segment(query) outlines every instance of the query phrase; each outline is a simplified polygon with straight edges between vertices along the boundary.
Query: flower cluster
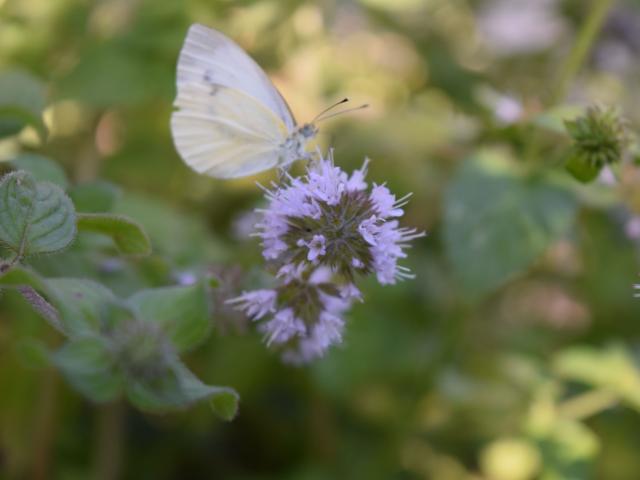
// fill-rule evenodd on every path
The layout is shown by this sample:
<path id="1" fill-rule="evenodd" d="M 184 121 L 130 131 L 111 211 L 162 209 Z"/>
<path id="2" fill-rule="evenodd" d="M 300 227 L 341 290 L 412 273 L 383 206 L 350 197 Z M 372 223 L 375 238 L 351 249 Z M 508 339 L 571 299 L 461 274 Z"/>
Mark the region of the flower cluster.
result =
<path id="1" fill-rule="evenodd" d="M 284 184 L 265 190 L 269 206 L 260 211 L 262 218 L 256 226 L 263 245 L 263 255 L 275 268 L 279 285 L 274 289 L 249 292 L 230 301 L 256 321 L 270 318 L 259 325 L 268 344 L 281 347 L 284 360 L 295 363 L 304 363 L 321 356 L 332 345 L 341 342 L 344 322 L 340 315 L 361 295 L 353 283 L 357 275 L 375 274 L 380 284 L 392 284 L 400 279 L 413 277 L 407 269 L 398 265 L 398 260 L 404 258 L 410 241 L 425 234 L 400 226 L 398 221 L 409 196 L 397 199 L 385 185 L 373 185 L 370 189 L 365 179 L 368 162 L 349 176 L 334 164 L 332 157 L 322 158 L 310 164 L 304 177 L 288 177 Z"/>

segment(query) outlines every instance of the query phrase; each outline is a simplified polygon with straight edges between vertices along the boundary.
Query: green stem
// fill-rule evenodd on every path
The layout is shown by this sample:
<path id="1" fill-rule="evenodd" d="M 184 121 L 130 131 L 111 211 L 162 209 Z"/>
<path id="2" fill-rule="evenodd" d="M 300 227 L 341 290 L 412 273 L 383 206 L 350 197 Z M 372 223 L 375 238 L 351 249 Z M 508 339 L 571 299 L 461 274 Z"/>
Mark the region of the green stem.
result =
<path id="1" fill-rule="evenodd" d="M 30 477 L 33 480 L 45 480 L 52 477 L 52 456 L 57 422 L 58 376 L 56 371 L 52 369 L 47 369 L 42 372 L 39 393 L 39 398 L 36 405 L 34 419 L 34 430 L 32 438 L 32 459 Z"/>
<path id="2" fill-rule="evenodd" d="M 125 434 L 125 418 L 126 406 L 121 400 L 97 407 L 96 443 L 95 446 L 94 459 L 93 480 L 116 480 L 122 477 L 122 470 Z"/>
<path id="3" fill-rule="evenodd" d="M 619 403 L 618 396 L 608 390 L 594 390 L 582 394 L 568 400 L 559 405 L 559 411 L 563 416 L 577 420 L 584 419 L 614 406 Z"/>
<path id="4" fill-rule="evenodd" d="M 556 86 L 551 98 L 551 106 L 556 105 L 564 101 L 569 88 L 582 66 L 590 51 L 615 0 L 593 0 L 590 11 L 586 19 L 583 23 L 578 33 L 576 41 L 572 48 L 568 58 L 561 69 Z M 525 149 L 523 156 L 526 164 L 533 165 L 540 154 L 541 148 L 541 140 L 535 129 L 530 132 L 530 140 Z"/>
<path id="5" fill-rule="evenodd" d="M 569 88 L 591 50 L 594 42 L 598 35 L 610 9 L 615 0 L 593 0 L 592 6 L 588 16 L 582 25 L 577 37 L 576 41 L 565 64 L 561 71 L 556 89 L 552 99 L 552 103 L 556 104 L 563 101 L 567 94 Z"/>

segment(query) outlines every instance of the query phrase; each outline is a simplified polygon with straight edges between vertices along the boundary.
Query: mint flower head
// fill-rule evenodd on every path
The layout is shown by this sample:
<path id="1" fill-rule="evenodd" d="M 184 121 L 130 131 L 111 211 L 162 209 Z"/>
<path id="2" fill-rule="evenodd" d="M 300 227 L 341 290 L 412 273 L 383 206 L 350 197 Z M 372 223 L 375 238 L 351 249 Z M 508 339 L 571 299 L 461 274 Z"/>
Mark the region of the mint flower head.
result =
<path id="1" fill-rule="evenodd" d="M 408 195 L 397 200 L 385 185 L 374 185 L 369 189 L 365 179 L 368 160 L 349 176 L 329 159 L 320 160 L 309 167 L 306 175 L 301 178 L 289 178 L 285 185 L 265 190 L 270 205 L 262 212 L 264 219 L 257 225 L 264 249 L 263 254 L 267 260 L 284 265 L 293 265 L 307 268 L 324 266 L 352 281 L 359 274 L 375 273 L 381 284 L 394 284 L 398 279 L 411 277 L 407 270 L 397 264 L 398 260 L 406 257 L 405 251 L 411 240 L 423 236 L 414 229 L 400 228 L 397 219 L 403 215 L 402 207 L 407 203 Z"/>
<path id="2" fill-rule="evenodd" d="M 264 188 L 269 206 L 259 211 L 261 217 L 256 235 L 261 238 L 264 258 L 275 268 L 277 286 L 273 289 L 248 292 L 229 301 L 258 322 L 267 344 L 279 348 L 285 361 L 292 363 L 305 363 L 322 356 L 330 346 L 341 342 L 344 325 L 342 314 L 349 309 L 354 300 L 361 300 L 361 295 L 354 283 L 358 276 L 375 275 L 380 284 L 392 284 L 401 279 L 414 277 L 408 269 L 397 264 L 405 257 L 410 241 L 425 235 L 413 229 L 400 227 L 398 219 L 404 214 L 403 208 L 410 195 L 397 199 L 384 184 L 369 186 L 365 180 L 368 162 L 350 175 L 335 165 L 331 156 L 311 163 L 303 177 L 287 177 L 283 184 Z"/>

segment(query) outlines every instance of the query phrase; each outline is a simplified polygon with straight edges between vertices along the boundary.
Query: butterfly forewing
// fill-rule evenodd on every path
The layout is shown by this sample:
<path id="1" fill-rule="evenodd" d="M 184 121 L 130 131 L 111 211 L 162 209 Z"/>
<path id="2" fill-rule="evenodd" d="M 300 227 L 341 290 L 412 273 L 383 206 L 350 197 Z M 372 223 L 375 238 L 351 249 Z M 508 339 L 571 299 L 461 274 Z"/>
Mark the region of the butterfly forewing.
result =
<path id="1" fill-rule="evenodd" d="M 264 72 L 236 43 L 221 33 L 199 24 L 195 24 L 190 27 L 178 61 L 178 90 L 185 84 L 199 83 L 206 85 L 219 85 L 237 89 L 250 96 L 268 108 L 279 117 L 289 130 L 293 130 L 295 126 L 295 120 L 288 106 L 280 94 Z"/>

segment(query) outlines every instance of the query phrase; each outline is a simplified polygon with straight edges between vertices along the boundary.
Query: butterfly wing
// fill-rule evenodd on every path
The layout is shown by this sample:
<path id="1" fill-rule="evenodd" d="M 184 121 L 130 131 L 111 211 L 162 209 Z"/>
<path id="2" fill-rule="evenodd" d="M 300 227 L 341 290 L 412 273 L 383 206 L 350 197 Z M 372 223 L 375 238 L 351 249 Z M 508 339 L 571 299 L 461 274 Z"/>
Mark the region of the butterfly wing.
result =
<path id="1" fill-rule="evenodd" d="M 286 126 L 289 131 L 294 130 L 296 123 L 294 117 L 285 101 L 265 73 L 251 57 L 239 46 L 235 42 L 219 32 L 199 24 L 195 24 L 190 27 L 178 60 L 178 72 L 177 76 L 178 90 L 183 86 L 194 83 L 208 85 L 219 85 L 239 90 L 261 103 L 272 111 Z"/>
<path id="2" fill-rule="evenodd" d="M 172 114 L 171 127 L 175 146 L 186 163 L 197 172 L 220 178 L 230 178 L 246 176 L 271 168 L 281 163 L 282 145 L 288 134 L 287 126 L 275 113 L 251 96 L 237 89 L 216 84 L 208 85 L 201 83 L 183 83 L 179 86 L 175 106 L 179 109 Z"/>

